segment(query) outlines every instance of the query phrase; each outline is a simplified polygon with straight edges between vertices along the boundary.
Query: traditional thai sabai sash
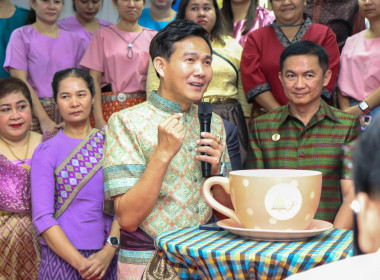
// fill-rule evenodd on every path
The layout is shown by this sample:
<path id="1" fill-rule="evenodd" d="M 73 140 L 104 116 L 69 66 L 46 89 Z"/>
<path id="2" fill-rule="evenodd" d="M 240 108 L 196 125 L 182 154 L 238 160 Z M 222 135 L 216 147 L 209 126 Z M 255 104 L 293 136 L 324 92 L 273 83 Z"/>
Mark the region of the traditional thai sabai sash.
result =
<path id="1" fill-rule="evenodd" d="M 55 209 L 55 213 L 54 218 L 56 219 L 64 212 L 81 189 L 102 166 L 103 160 L 103 147 L 105 139 L 104 134 L 96 129 L 93 129 L 86 138 L 81 141 L 77 146 L 59 166 L 55 171 L 56 182 L 55 193 L 55 201 L 54 205 Z"/>

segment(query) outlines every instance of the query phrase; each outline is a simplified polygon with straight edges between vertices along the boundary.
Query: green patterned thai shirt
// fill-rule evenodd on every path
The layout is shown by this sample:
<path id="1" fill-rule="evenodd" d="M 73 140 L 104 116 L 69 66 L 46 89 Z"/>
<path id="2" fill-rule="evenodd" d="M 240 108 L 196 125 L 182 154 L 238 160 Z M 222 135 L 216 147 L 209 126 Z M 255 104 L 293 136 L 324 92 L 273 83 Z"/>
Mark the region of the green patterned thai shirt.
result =
<path id="1" fill-rule="evenodd" d="M 319 206 L 315 218 L 333 222 L 342 202 L 340 179 L 350 179 L 351 167 L 352 146 L 360 131 L 359 123 L 356 117 L 328 105 L 322 100 L 319 109 L 306 126 L 289 112 L 288 104 L 255 119 L 249 133 L 250 139 L 250 149 L 247 159 L 246 167 L 258 169 L 299 169 L 320 171 L 322 175 L 322 191 Z"/>
<path id="2" fill-rule="evenodd" d="M 161 97 L 153 91 L 147 101 L 113 114 L 108 123 L 108 129 L 106 135 L 106 142 L 105 159 L 103 171 L 105 194 L 107 198 L 123 194 L 133 187 L 142 175 L 151 159 L 157 143 L 158 125 L 174 113 L 182 113 L 179 105 Z M 172 160 L 165 175 L 158 200 L 153 210 L 139 227 L 153 237 L 163 232 L 173 229 L 199 225 L 207 221 L 212 216 L 212 210 L 204 198 L 202 192 L 202 187 L 205 180 L 202 176 L 200 163 L 196 158 L 195 148 L 197 147 L 196 141 L 200 136 L 200 127 L 198 117 L 198 105 L 191 105 L 188 111 L 183 114 L 183 123 L 185 127 L 186 133 L 181 149 Z M 222 119 L 217 115 L 213 113 L 211 125 L 211 132 L 215 134 L 225 142 L 226 136 Z M 226 148 L 221 158 L 222 166 L 221 173 L 226 176 L 232 170 L 227 150 Z"/>

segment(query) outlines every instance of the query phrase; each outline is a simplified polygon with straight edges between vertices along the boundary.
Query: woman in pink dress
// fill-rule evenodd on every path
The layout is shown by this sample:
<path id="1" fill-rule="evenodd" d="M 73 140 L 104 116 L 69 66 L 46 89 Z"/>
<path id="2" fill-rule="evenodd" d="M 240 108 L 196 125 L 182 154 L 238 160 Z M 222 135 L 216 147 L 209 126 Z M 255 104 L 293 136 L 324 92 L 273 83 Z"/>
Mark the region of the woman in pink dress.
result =
<path id="1" fill-rule="evenodd" d="M 362 16 L 368 19 L 370 23 L 370 28 L 348 38 L 342 51 L 341 60 L 341 66 L 338 81 L 338 88 L 339 86 L 338 97 L 339 105 L 342 110 L 359 117 L 362 125 L 362 129 L 369 125 L 371 118 L 380 112 L 380 59 L 379 55 L 380 41 L 380 0 L 360 1 L 359 2 L 359 11 Z"/>
<path id="2" fill-rule="evenodd" d="M 274 14 L 268 10 L 258 6 L 256 0 L 223 0 L 223 5 L 221 11 L 226 23 L 227 31 L 231 33 L 234 38 L 243 46 L 244 46 L 248 33 L 261 27 L 263 27 L 273 22 L 275 18 Z"/>
<path id="3" fill-rule="evenodd" d="M 151 40 L 157 32 L 153 30 L 144 28 L 138 24 L 138 20 L 141 15 L 145 2 L 144 0 L 112 0 L 114 6 L 118 12 L 120 20 L 116 25 L 110 25 L 95 32 L 85 53 L 81 61 L 81 66 L 87 68 L 94 80 L 96 93 L 94 101 L 94 107 L 93 114 L 94 120 L 92 123 L 97 129 L 103 129 L 112 113 L 131 106 L 136 105 L 146 100 L 146 78 L 148 69 L 149 57 L 149 46 Z M 106 92 L 101 92 L 101 87 L 106 84 L 111 84 L 112 91 Z"/>

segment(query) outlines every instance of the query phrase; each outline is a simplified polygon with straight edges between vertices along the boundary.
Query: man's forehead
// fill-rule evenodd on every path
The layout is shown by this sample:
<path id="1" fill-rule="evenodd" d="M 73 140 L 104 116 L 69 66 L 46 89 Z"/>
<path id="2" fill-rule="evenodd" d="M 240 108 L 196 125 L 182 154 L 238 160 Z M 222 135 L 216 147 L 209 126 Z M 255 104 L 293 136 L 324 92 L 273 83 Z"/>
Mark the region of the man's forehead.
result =
<path id="1" fill-rule="evenodd" d="M 178 41 L 173 44 L 174 52 L 179 51 L 183 54 L 188 53 L 200 54 L 205 55 L 211 55 L 211 50 L 209 46 L 203 37 L 191 35 L 186 37 L 179 41 Z"/>
<path id="2" fill-rule="evenodd" d="M 322 69 L 320 65 L 319 64 L 318 57 L 315 55 L 294 55 L 287 57 L 284 61 L 284 65 L 283 70 L 291 70 L 294 68 L 298 68 L 296 69 L 302 68 L 302 67 L 307 65 L 310 69 L 316 70 L 318 69 Z"/>

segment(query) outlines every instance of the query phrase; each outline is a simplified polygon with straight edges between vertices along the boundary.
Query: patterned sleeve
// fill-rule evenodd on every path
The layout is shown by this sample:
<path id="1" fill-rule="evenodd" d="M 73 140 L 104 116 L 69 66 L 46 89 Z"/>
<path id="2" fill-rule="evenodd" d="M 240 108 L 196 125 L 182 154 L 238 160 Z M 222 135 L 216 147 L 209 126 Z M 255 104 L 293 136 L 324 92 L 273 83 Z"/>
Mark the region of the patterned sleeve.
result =
<path id="1" fill-rule="evenodd" d="M 360 124 L 357 118 L 352 122 L 351 127 L 347 135 L 346 140 L 343 147 L 343 161 L 342 166 L 341 179 L 352 179 L 353 156 L 353 152 L 355 143 L 360 133 Z"/>
<path id="2" fill-rule="evenodd" d="M 247 97 L 248 102 L 253 102 L 254 98 L 261 93 L 270 90 L 270 86 L 264 73 L 261 68 L 262 60 L 263 59 L 260 47 L 260 38 L 255 38 L 260 35 L 259 30 L 252 31 L 254 32 L 249 33 L 242 53 L 241 64 L 241 75 L 243 87 Z"/>
<path id="3" fill-rule="evenodd" d="M 103 167 L 103 174 L 105 197 L 108 198 L 118 195 L 123 194 L 135 185 L 146 169 L 146 162 L 139 144 L 138 135 L 134 132 L 133 127 L 127 115 L 120 112 L 112 115 L 108 122 L 108 129 L 106 135 L 106 140 L 105 159 Z"/>

